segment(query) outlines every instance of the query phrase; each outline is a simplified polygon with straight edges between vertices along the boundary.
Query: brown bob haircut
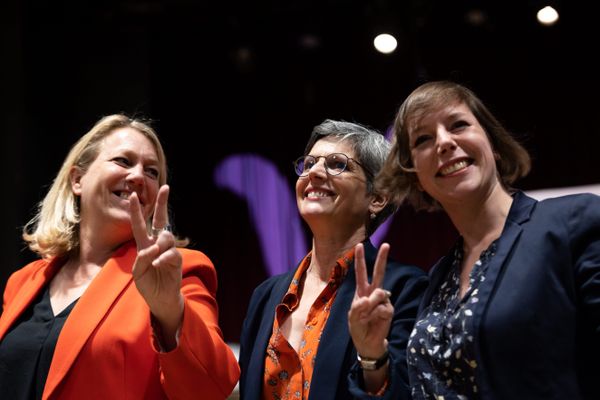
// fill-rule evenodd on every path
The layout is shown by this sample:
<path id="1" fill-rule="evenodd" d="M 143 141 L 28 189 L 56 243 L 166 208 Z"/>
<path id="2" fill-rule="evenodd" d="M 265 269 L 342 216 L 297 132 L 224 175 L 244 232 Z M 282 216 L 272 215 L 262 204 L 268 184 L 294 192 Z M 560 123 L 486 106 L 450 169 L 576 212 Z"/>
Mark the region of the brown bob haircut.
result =
<path id="1" fill-rule="evenodd" d="M 393 142 L 392 149 L 376 180 L 377 189 L 390 196 L 390 200 L 398 204 L 406 199 L 417 209 L 426 209 L 431 210 L 440 208 L 438 203 L 425 192 L 419 189 L 417 176 L 413 166 L 409 141 L 409 129 L 412 123 L 419 120 L 426 114 L 452 104 L 462 103 L 468 107 L 485 131 L 492 148 L 496 156 L 496 167 L 500 182 L 508 191 L 513 182 L 527 175 L 531 166 L 531 159 L 525 148 L 513 138 L 475 94 L 469 89 L 459 84 L 448 81 L 434 81 L 423 84 L 414 90 L 401 105 L 395 119 L 393 129 Z"/>

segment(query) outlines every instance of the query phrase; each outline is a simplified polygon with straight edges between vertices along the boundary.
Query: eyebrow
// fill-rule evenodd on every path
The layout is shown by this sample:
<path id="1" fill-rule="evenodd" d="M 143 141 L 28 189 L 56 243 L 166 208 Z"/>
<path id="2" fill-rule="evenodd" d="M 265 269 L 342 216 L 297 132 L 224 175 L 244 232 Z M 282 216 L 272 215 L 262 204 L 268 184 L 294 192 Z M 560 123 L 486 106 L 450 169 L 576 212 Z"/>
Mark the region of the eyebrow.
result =
<path id="1" fill-rule="evenodd" d="M 120 147 L 122 148 L 116 148 L 115 147 L 114 152 L 109 153 L 111 157 L 113 157 L 120 154 L 128 156 L 134 155 L 137 157 L 140 155 L 134 150 L 136 149 Z M 154 163 L 158 165 L 160 162 L 158 157 L 156 154 L 152 154 L 154 155 L 148 157 L 144 156 L 143 157 L 144 159 L 150 161 L 148 162 Z"/>
<path id="2" fill-rule="evenodd" d="M 453 119 L 457 119 L 467 117 L 469 116 L 469 113 L 465 111 L 460 111 L 455 108 L 446 113 L 445 111 L 439 111 L 445 113 L 441 118 L 442 120 Z M 412 126 L 409 125 L 409 132 L 417 133 L 418 132 L 425 129 L 421 123 L 424 118 L 420 118 L 418 122 L 417 122 Z"/>

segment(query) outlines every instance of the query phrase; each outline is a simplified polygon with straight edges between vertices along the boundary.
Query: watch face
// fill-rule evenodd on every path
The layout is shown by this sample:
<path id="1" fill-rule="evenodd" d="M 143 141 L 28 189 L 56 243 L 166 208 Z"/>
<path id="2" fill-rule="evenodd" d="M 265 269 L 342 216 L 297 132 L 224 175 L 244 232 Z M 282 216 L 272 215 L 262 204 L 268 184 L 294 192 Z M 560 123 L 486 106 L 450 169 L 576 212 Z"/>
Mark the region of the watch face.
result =
<path id="1" fill-rule="evenodd" d="M 361 368 L 365 370 L 373 370 L 377 369 L 377 360 L 363 360 L 361 361 L 360 362 Z"/>
<path id="2" fill-rule="evenodd" d="M 357 354 L 357 358 L 362 369 L 370 371 L 376 370 L 383 366 L 387 362 L 390 354 L 386 351 L 383 356 L 378 359 L 366 359 Z"/>

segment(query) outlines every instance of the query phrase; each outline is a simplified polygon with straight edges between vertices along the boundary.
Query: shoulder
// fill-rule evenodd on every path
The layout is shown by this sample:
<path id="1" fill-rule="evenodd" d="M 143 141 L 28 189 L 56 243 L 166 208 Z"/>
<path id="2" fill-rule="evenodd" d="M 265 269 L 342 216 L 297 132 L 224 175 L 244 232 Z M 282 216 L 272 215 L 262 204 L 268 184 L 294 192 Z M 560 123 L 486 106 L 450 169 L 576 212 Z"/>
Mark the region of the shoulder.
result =
<path id="1" fill-rule="evenodd" d="M 419 267 L 412 265 L 403 264 L 388 256 L 386 263 L 385 277 L 394 277 L 394 279 L 405 279 L 418 278 L 426 276 L 425 272 Z M 365 254 L 365 258 L 370 275 L 375 264 L 378 251 L 370 240 L 364 241 Z"/>
<path id="2" fill-rule="evenodd" d="M 592 205 L 600 206 L 600 196 L 590 193 L 582 193 L 580 194 L 575 194 L 546 199 L 539 202 L 538 207 L 548 208 L 567 211 L 580 209 L 588 207 Z"/>
<path id="3" fill-rule="evenodd" d="M 186 248 L 178 248 L 178 252 L 179 251 L 182 257 L 183 265 L 186 266 L 202 266 L 214 269 L 214 265 L 207 255 L 206 255 L 200 251 Z"/>
<path id="4" fill-rule="evenodd" d="M 15 284 L 19 285 L 25 281 L 35 277 L 39 274 L 44 272 L 49 264 L 51 260 L 39 259 L 28 264 L 16 271 L 10 276 L 7 284 Z"/>
<path id="5" fill-rule="evenodd" d="M 11 274 L 6 284 L 4 295 L 5 299 L 11 298 L 12 294 L 16 292 L 28 281 L 37 278 L 39 274 L 44 274 L 49 264 L 49 260 L 39 259 L 28 264 Z"/>
<path id="6" fill-rule="evenodd" d="M 588 193 L 578 194 L 562 196 L 543 200 L 537 204 L 534 214 L 542 223 L 548 224 L 552 221 L 563 224 L 571 231 L 577 231 L 588 226 L 598 226 L 600 223 L 600 196 Z"/>
<path id="7" fill-rule="evenodd" d="M 410 265 L 404 264 L 392 259 L 388 259 L 386 268 L 385 277 L 385 281 L 402 282 L 427 282 L 428 278 L 426 272 L 422 269 L 414 265 Z"/>
<path id="8" fill-rule="evenodd" d="M 398 312 L 402 310 L 416 313 L 420 301 L 429 283 L 429 279 L 424 270 L 416 266 L 404 264 L 392 259 L 388 259 L 384 280 L 383 287 L 392 293 L 391 300 Z"/>
<path id="9" fill-rule="evenodd" d="M 289 286 L 290 281 L 293 277 L 295 270 L 294 270 L 268 278 L 260 284 L 255 288 L 252 295 L 252 300 L 256 297 L 262 297 L 271 293 L 274 287 L 278 287 L 281 285 L 285 285 Z"/>
<path id="10" fill-rule="evenodd" d="M 200 251 L 186 248 L 177 248 L 182 258 L 182 269 L 183 281 L 189 278 L 191 279 L 195 277 L 200 279 L 211 293 L 215 293 L 217 288 L 217 276 L 215 268 L 210 258 Z"/>
<path id="11" fill-rule="evenodd" d="M 243 328 L 243 336 L 249 332 L 257 329 L 265 315 L 270 315 L 270 311 L 267 309 L 269 304 L 274 305 L 275 297 L 279 297 L 275 300 L 280 300 L 286 291 L 293 276 L 293 270 L 292 272 L 283 274 L 268 278 L 255 288 L 250 298 L 248 305 Z"/>
<path id="12" fill-rule="evenodd" d="M 274 296 L 282 296 L 286 293 L 295 271 L 290 271 L 290 272 L 274 276 L 267 279 L 255 288 L 250 298 L 247 310 L 247 315 L 253 315 L 262 313 L 262 311 L 273 297 Z"/>

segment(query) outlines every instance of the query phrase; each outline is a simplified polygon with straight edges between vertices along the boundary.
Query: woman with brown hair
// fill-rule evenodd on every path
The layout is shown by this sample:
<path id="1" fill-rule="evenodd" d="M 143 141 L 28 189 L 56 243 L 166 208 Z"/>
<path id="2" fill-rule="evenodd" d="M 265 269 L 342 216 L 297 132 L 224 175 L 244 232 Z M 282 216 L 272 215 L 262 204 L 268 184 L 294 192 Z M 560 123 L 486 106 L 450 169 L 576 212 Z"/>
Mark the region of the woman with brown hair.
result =
<path id="1" fill-rule="evenodd" d="M 515 180 L 527 174 L 531 165 L 527 152 L 502 126 L 472 91 L 456 83 L 442 81 L 426 83 L 413 91 L 399 109 L 394 126 L 395 143 L 377 182 L 378 189 L 399 201 L 407 197 L 416 208 L 442 208 L 448 215 L 461 236 L 452 250 L 434 266 L 430 273 L 430 285 L 424 296 L 407 351 L 409 375 L 413 399 L 597 399 L 597 362 L 600 357 L 600 197 L 591 194 L 571 195 L 539 202 L 510 187 Z"/>

